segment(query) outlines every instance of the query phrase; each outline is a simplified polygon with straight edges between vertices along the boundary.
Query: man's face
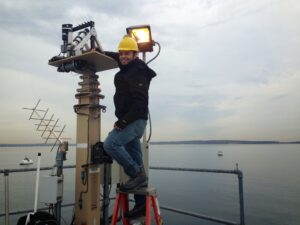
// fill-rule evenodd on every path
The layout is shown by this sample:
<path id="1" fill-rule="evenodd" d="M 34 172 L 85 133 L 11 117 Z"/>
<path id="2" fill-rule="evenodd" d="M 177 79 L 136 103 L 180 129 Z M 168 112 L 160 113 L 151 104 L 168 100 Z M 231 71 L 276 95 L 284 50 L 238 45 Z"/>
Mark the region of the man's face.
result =
<path id="1" fill-rule="evenodd" d="M 120 62 L 122 65 L 126 65 L 136 58 L 136 53 L 132 51 L 119 51 L 119 58 Z"/>

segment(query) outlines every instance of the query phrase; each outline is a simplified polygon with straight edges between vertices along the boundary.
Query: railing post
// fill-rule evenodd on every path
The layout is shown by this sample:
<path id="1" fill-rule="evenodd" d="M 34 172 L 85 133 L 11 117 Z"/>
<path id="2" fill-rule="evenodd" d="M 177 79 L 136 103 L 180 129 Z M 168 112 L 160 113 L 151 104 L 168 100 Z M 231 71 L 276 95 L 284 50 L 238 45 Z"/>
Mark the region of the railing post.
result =
<path id="1" fill-rule="evenodd" d="M 57 201 L 55 205 L 55 209 L 54 213 L 56 217 L 58 225 L 62 224 L 61 223 L 61 207 L 63 199 L 63 162 L 65 154 L 65 151 L 61 151 L 62 149 L 61 150 L 62 143 L 60 146 L 60 150 L 57 152 L 56 157 L 57 175 L 56 173 L 57 179 Z"/>
<path id="2" fill-rule="evenodd" d="M 5 186 L 5 225 L 9 225 L 9 179 L 8 175 L 9 177 L 9 172 L 8 170 L 4 170 L 4 174 L 5 182 L 4 180 Z"/>
<path id="3" fill-rule="evenodd" d="M 243 175 L 242 171 L 238 170 L 237 171 L 239 186 L 239 199 L 240 205 L 239 203 L 240 207 L 240 225 L 245 225 L 244 210 L 244 206 L 243 189 Z"/>

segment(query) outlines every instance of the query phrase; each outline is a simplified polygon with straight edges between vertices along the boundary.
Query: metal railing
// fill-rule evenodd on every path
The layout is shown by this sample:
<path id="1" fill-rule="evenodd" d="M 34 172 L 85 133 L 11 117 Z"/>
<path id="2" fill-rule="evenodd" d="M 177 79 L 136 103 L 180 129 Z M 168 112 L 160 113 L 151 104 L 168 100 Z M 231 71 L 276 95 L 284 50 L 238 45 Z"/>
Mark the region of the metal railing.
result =
<path id="1" fill-rule="evenodd" d="M 240 219 L 239 223 L 237 222 L 228 221 L 223 219 L 213 217 L 199 214 L 174 208 L 167 207 L 161 206 L 162 209 L 164 209 L 182 214 L 210 221 L 228 225 L 245 225 L 244 207 L 243 188 L 243 175 L 242 171 L 237 168 L 233 170 L 210 169 L 208 169 L 188 168 L 168 167 L 150 167 L 150 169 L 157 170 L 181 171 L 192 172 L 218 173 L 227 174 L 233 174 L 237 175 L 238 179 L 239 191 L 239 203 Z"/>
<path id="2" fill-rule="evenodd" d="M 185 215 L 197 218 L 214 222 L 227 225 L 245 225 L 244 207 L 243 188 L 243 173 L 237 168 L 233 170 L 209 169 L 189 168 L 167 167 L 151 167 L 150 165 L 149 169 L 156 170 L 180 171 L 193 172 L 212 173 L 233 174 L 237 175 L 238 179 L 239 197 L 239 214 L 240 220 L 239 222 L 235 222 L 213 217 L 196 213 L 175 208 L 173 208 L 161 205 L 160 208 L 166 210 Z M 9 173 L 25 172 L 29 172 L 36 171 L 36 168 L 25 168 L 23 169 L 8 169 L 0 170 L 0 174 L 3 173 L 4 175 L 4 184 L 5 206 L 5 213 L 0 213 L 0 217 L 5 216 L 5 225 L 9 225 L 9 216 L 12 215 L 22 214 L 32 212 L 32 209 L 17 211 L 10 212 L 9 207 Z M 54 167 L 41 167 L 40 170 L 50 170 Z M 75 165 L 71 165 L 69 166 L 64 166 L 63 169 L 75 168 Z M 75 204 L 65 204 L 61 207 L 67 207 L 72 206 Z M 40 208 L 40 210 L 44 210 L 49 208 Z"/>

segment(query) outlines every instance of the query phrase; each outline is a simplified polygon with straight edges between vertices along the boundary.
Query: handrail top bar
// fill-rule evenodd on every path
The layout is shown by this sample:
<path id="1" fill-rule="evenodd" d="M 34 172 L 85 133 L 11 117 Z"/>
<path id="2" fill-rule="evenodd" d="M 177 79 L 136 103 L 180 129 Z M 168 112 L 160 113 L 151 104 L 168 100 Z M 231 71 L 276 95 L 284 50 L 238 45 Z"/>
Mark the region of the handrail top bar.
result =
<path id="1" fill-rule="evenodd" d="M 240 176 L 243 176 L 243 174 L 241 170 L 237 169 L 231 170 L 217 169 L 213 169 L 195 168 L 189 168 L 171 167 L 162 167 L 150 166 L 149 169 L 158 170 L 168 170 L 179 171 L 196 172 L 200 172 L 219 173 L 232 174 L 236 174 Z M 21 168 L 19 169 L 6 169 L 0 170 L 0 174 L 3 173 L 17 172 L 21 172 L 36 171 L 36 168 Z M 50 170 L 54 167 L 53 166 L 51 167 L 42 167 L 39 169 L 44 170 Z M 77 166 L 75 165 L 66 165 L 68 166 L 64 166 L 64 168 L 74 168 Z"/>
<path id="2" fill-rule="evenodd" d="M 4 169 L 0 170 L 0 174 L 2 173 L 6 174 L 4 173 L 17 172 L 25 172 L 36 171 L 36 168 L 32 167 L 34 168 L 28 168 L 12 169 Z M 40 170 L 49 170 L 54 169 L 52 168 L 56 166 L 54 165 L 55 166 L 47 167 L 41 167 Z M 66 165 L 68 166 L 63 166 L 64 169 L 73 168 L 77 167 L 74 165 Z"/>
<path id="3" fill-rule="evenodd" d="M 195 168 L 189 168 L 171 167 L 155 167 L 151 166 L 148 168 L 156 170 L 171 170 L 180 171 L 197 172 L 202 172 L 219 173 L 228 173 L 233 174 L 242 175 L 242 171 L 238 169 L 229 170 L 219 169 L 213 169 Z"/>

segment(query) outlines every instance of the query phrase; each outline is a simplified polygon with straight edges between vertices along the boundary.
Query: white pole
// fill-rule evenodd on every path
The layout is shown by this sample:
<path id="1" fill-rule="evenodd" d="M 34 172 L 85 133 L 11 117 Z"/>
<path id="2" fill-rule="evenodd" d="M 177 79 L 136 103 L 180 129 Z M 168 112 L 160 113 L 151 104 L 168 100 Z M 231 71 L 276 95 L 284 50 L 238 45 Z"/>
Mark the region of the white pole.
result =
<path id="1" fill-rule="evenodd" d="M 41 153 L 38 153 L 37 166 L 36 181 L 35 192 L 34 207 L 34 213 L 37 212 L 38 197 L 39 187 L 39 179 L 40 167 L 40 163 Z"/>
<path id="2" fill-rule="evenodd" d="M 142 142 L 142 146 L 143 160 L 145 171 L 148 176 L 149 174 L 149 147 L 147 141 L 147 127 L 146 127 L 143 134 Z M 146 52 L 143 52 L 143 60 L 146 64 Z"/>
<path id="3" fill-rule="evenodd" d="M 142 138 L 143 142 L 143 147 L 146 148 L 147 142 L 146 144 L 147 140 L 146 139 L 147 137 L 146 128 L 143 135 L 143 140 Z M 146 64 L 146 52 L 143 52 L 143 60 Z M 145 148 L 144 151 L 146 150 Z"/>

